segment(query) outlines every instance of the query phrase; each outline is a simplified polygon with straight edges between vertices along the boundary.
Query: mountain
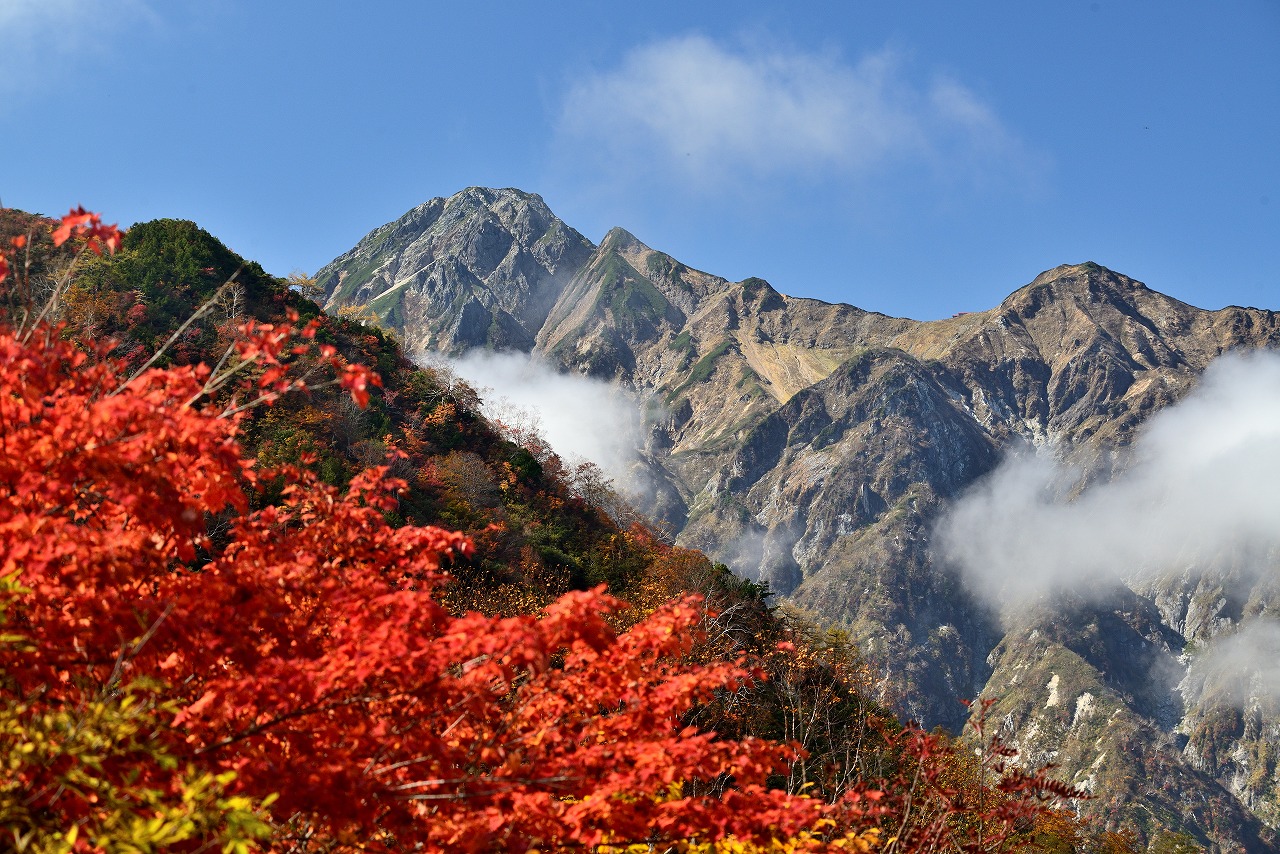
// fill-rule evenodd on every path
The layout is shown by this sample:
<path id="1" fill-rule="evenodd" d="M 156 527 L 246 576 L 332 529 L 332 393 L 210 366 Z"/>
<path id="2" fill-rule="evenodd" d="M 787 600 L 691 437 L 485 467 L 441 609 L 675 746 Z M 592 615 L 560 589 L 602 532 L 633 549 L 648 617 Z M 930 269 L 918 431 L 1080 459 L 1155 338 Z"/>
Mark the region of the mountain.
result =
<path id="1" fill-rule="evenodd" d="M 1126 822 L 1151 842 L 1177 832 L 1212 850 L 1269 850 L 1280 811 L 1275 744 L 1280 738 L 1280 711 L 1258 700 L 1239 713 L 1216 693 L 1186 681 L 1189 650 L 1280 606 L 1265 584 L 1252 594 L 1253 611 L 1221 593 L 1232 568 L 1130 585 L 1100 603 L 1029 612 L 1011 625 L 935 552 L 931 532 L 948 505 L 1019 446 L 1051 447 L 1081 467 L 1087 479 L 1106 480 L 1148 416 L 1183 398 L 1214 358 L 1231 349 L 1280 346 L 1280 315 L 1252 307 L 1202 311 L 1095 264 L 1063 265 L 1044 272 L 992 309 L 926 323 L 782 294 L 760 278 L 733 282 L 686 266 L 617 228 L 595 245 L 554 216 L 539 197 L 519 191 L 471 188 L 448 199 L 434 199 L 374 232 L 316 274 L 332 309 L 371 311 L 413 351 L 459 353 L 474 347 L 532 352 L 570 371 L 617 382 L 651 401 L 641 465 L 653 486 L 648 510 L 677 534 L 678 544 L 697 547 L 851 633 L 884 680 L 886 698 L 911 717 L 959 731 L 967 715 L 958 700 L 993 695 L 1008 736 L 1032 755 L 1056 759 L 1067 778 L 1093 787 L 1099 798 L 1088 808 L 1112 822 Z"/>
<path id="2" fill-rule="evenodd" d="M 364 238 L 356 247 L 330 264 L 317 277 L 331 304 L 367 306 L 386 322 L 407 334 L 406 346 L 411 349 L 429 348 L 455 352 L 479 346 L 530 351 L 555 301 L 595 247 L 553 215 L 539 197 L 517 192 L 472 188 L 449 199 L 433 199 Z"/>

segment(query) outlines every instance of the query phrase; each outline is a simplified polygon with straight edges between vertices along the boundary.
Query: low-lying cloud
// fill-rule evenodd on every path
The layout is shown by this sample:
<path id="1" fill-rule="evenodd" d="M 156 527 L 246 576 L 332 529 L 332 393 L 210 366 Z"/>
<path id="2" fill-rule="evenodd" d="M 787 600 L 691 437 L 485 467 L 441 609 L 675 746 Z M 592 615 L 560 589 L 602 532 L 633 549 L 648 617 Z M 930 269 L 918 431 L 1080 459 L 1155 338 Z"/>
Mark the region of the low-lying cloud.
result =
<path id="1" fill-rule="evenodd" d="M 592 152 L 611 167 L 648 165 L 697 185 L 715 186 L 734 176 L 811 175 L 828 181 L 834 173 L 857 176 L 893 161 L 931 160 L 947 172 L 966 172 L 979 161 L 999 162 L 1002 168 L 1025 158 L 1022 146 L 987 103 L 957 80 L 940 76 L 923 85 L 910 80 L 898 55 L 884 50 L 850 64 L 833 55 L 781 49 L 737 48 L 695 34 L 641 45 L 624 56 L 617 67 L 579 80 L 567 93 L 559 125 L 561 142 L 575 151 Z"/>
<path id="2" fill-rule="evenodd" d="M 1113 480 L 1093 485 L 1072 499 L 1071 490 L 1079 475 L 1042 455 L 1015 454 L 955 504 L 936 532 L 934 543 L 942 555 L 961 567 L 974 588 L 1008 611 L 1065 590 L 1077 595 L 1104 594 L 1116 584 L 1173 572 L 1200 573 L 1228 554 L 1258 561 L 1253 570 L 1276 572 L 1275 561 L 1280 549 L 1280 356 L 1272 351 L 1221 357 L 1207 370 L 1196 389 L 1184 400 L 1154 416 L 1135 442 L 1128 464 Z"/>
<path id="3" fill-rule="evenodd" d="M 1272 704 L 1280 704 L 1280 621 L 1264 618 L 1245 623 L 1237 633 L 1216 639 L 1205 649 L 1194 657 L 1187 676 L 1187 686 L 1203 699 L 1215 700 L 1243 708 L 1252 699 L 1261 699 Z"/>
<path id="4" fill-rule="evenodd" d="M 641 410 L 636 401 L 624 391 L 604 381 L 558 371 L 547 363 L 525 354 L 473 351 L 448 363 L 452 369 L 480 392 L 485 416 L 519 431 L 538 433 L 566 463 L 584 459 L 598 465 L 623 489 L 634 489 L 632 468 L 642 436 Z"/>

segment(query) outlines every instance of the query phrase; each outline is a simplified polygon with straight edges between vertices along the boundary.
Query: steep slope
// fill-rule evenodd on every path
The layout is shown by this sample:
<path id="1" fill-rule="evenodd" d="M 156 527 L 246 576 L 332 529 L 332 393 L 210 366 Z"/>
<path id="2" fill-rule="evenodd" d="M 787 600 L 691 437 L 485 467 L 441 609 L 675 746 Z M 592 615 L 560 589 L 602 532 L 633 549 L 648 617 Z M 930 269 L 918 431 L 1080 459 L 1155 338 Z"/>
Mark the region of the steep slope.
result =
<path id="1" fill-rule="evenodd" d="M 847 625 L 877 663 L 893 663 L 902 709 L 915 718 L 957 727 L 963 723 L 963 709 L 955 698 L 975 695 L 986 673 L 980 665 L 995 637 L 993 627 L 950 573 L 933 571 L 928 556 L 928 519 L 937 505 L 997 463 L 995 442 L 959 406 L 943 375 L 896 349 L 873 349 L 847 361 L 827 378 L 798 393 L 751 429 L 698 495 L 681 540 L 753 567 L 772 587 L 829 619 Z"/>
<path id="2" fill-rule="evenodd" d="M 979 422 L 1003 439 L 1016 435 L 1035 442 L 1074 443 L 1124 443 L 1147 414 L 1181 397 L 1211 360 L 1229 349 L 1280 345 L 1280 318 L 1273 312 L 1233 307 L 1214 312 L 1198 309 L 1152 290 L 1141 283 L 1091 263 L 1061 266 L 1046 272 L 990 310 L 915 326 L 891 341 L 919 358 L 944 363 L 967 390 L 966 402 Z"/>
<path id="3" fill-rule="evenodd" d="M 1223 690 L 1187 671 L 1188 642 L 1202 643 L 1272 609 L 1273 594 L 1225 594 L 1231 569 L 1153 580 L 1118 590 L 1110 611 L 1028 614 L 1015 627 L 1003 624 L 930 548 L 932 529 L 949 502 L 995 466 L 1005 450 L 1024 444 L 1049 447 L 1083 467 L 1090 479 L 1105 479 L 1147 416 L 1183 397 L 1213 358 L 1235 348 L 1280 347 L 1280 317 L 1270 311 L 1234 307 L 1212 312 L 1189 306 L 1095 264 L 1064 265 L 1045 272 L 990 310 L 925 323 L 781 294 L 761 279 L 732 282 L 688 267 L 616 228 L 597 246 L 563 253 L 554 273 L 558 289 L 532 339 L 532 350 L 574 371 L 617 381 L 651 400 L 643 462 L 658 486 L 650 509 L 671 527 L 679 544 L 697 547 L 848 630 L 884 678 L 886 699 L 925 723 L 960 729 L 965 713 L 959 699 L 998 695 L 1005 732 L 1039 757 L 1055 750 L 1067 777 L 1096 785 L 1095 813 L 1136 826 L 1147 841 L 1178 829 L 1212 850 L 1267 850 L 1267 831 L 1250 814 L 1276 825 L 1280 772 L 1267 740 L 1280 735 L 1280 712 L 1255 698 L 1223 703 Z M 403 324 L 406 340 L 457 351 L 471 338 L 442 335 L 443 320 Z M 464 243 L 435 246 L 439 262 L 471 252 Z M 497 271 L 484 283 L 495 304 L 507 287 Z M 1056 677 L 1061 705 L 1046 705 L 1045 686 Z M 457 299 L 425 282 L 423 300 Z M 452 206 L 483 191 L 470 191 L 429 205 Z M 339 258 L 326 272 L 339 277 L 352 263 Z M 358 298 L 335 293 L 330 305 L 351 304 Z M 1088 712 L 1063 717 L 1072 702 Z M 512 295 L 530 292 L 518 281 Z"/>
<path id="4" fill-rule="evenodd" d="M 470 347 L 528 350 L 564 286 L 594 248 L 584 237 L 554 216 L 539 196 L 510 189 L 471 188 L 448 199 L 432 199 L 366 236 L 358 245 L 316 273 L 317 284 L 324 288 L 328 308 L 357 307 L 376 316 L 381 324 L 401 334 L 410 353 L 431 349 L 457 353 Z"/>
<path id="5" fill-rule="evenodd" d="M 1086 603 L 1030 617 L 1011 630 L 992 654 L 996 670 L 985 691 L 997 701 L 993 709 L 1015 748 L 1034 762 L 1055 762 L 1068 771 L 1067 780 L 1092 792 L 1097 799 L 1085 809 L 1114 823 L 1121 817 L 1146 840 L 1156 840 L 1178 828 L 1188 850 L 1273 851 L 1274 838 L 1259 817 L 1267 817 L 1223 779 L 1188 754 L 1188 737 L 1177 724 L 1184 714 L 1182 696 L 1176 691 L 1182 638 L 1160 622 L 1159 614 L 1146 599 L 1121 588 L 1106 606 Z"/>

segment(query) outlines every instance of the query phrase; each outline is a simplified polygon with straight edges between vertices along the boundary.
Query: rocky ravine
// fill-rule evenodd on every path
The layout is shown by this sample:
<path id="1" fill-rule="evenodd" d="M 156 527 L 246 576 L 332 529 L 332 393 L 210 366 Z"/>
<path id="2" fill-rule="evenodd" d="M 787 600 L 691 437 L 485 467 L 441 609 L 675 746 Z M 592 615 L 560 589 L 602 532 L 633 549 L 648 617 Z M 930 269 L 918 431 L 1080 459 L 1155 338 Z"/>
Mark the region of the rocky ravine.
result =
<path id="1" fill-rule="evenodd" d="M 473 187 L 448 199 L 434 199 L 375 231 L 318 273 L 331 309 L 360 305 L 399 333 L 410 350 L 458 353 L 477 346 L 537 353 L 573 371 L 611 379 L 658 401 L 642 454 L 659 486 L 650 511 L 678 533 L 679 543 L 699 547 L 856 634 L 903 712 L 957 730 L 964 721 L 960 698 L 995 695 L 1007 734 L 1035 759 L 1055 758 L 1068 777 L 1096 789 L 1089 809 L 1136 824 L 1151 841 L 1176 829 L 1214 850 L 1269 850 L 1280 814 L 1279 712 L 1257 697 L 1228 705 L 1201 680 L 1180 683 L 1189 648 L 1256 616 L 1280 611 L 1270 588 L 1253 591 L 1251 610 L 1215 592 L 1215 576 L 1171 578 L 1118 592 L 1109 603 L 1028 615 L 1012 629 L 998 621 L 930 551 L 930 530 L 946 503 L 995 466 L 1003 451 L 1018 443 L 1049 444 L 1100 472 L 1148 415 L 1184 395 L 1213 358 L 1229 349 L 1280 346 L 1280 315 L 1259 309 L 1199 310 L 1091 263 L 1049 270 L 990 310 L 924 323 L 781 294 L 761 279 L 732 282 L 692 269 L 615 228 L 596 246 L 556 217 L 536 194 Z"/>

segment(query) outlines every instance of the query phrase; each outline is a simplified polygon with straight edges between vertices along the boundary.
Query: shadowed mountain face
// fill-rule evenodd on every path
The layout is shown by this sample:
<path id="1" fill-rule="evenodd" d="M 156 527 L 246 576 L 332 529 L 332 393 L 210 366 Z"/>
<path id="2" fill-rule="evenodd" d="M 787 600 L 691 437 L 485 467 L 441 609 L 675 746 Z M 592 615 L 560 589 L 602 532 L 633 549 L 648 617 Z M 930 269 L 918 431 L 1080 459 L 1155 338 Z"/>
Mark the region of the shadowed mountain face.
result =
<path id="1" fill-rule="evenodd" d="M 1216 850 L 1269 850 L 1267 826 L 1280 822 L 1278 753 L 1280 712 L 1255 702 L 1253 719 L 1227 710 L 1205 680 L 1186 684 L 1186 646 L 1238 626 L 1248 615 L 1209 575 L 1150 580 L 1093 605 L 1024 614 L 1014 627 L 991 612 L 931 548 L 933 526 L 950 501 L 995 467 L 1006 450 L 1025 445 L 1052 447 L 1096 478 L 1104 478 L 1146 417 L 1187 394 L 1211 360 L 1230 349 L 1280 347 L 1280 315 L 1260 309 L 1199 310 L 1091 263 L 1050 269 L 991 309 L 926 323 L 782 295 L 761 279 L 732 282 L 688 267 L 616 228 L 597 247 L 553 215 L 539 197 L 518 191 L 475 189 L 431 201 L 375 231 L 318 273 L 331 309 L 372 311 L 414 351 L 457 353 L 476 347 L 533 352 L 570 371 L 616 381 L 652 401 L 642 461 L 657 485 L 651 510 L 685 545 L 698 547 L 852 632 L 885 676 L 886 693 L 909 716 L 958 731 L 965 718 L 961 699 L 997 694 L 1005 732 L 1033 759 L 1056 759 L 1067 778 L 1093 787 L 1100 797 L 1088 809 L 1130 821 L 1150 840 L 1173 828 Z M 1278 597 L 1258 593 L 1254 615 L 1280 610 Z"/>

